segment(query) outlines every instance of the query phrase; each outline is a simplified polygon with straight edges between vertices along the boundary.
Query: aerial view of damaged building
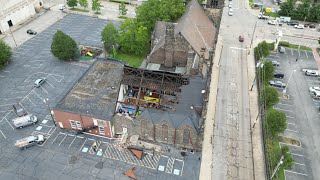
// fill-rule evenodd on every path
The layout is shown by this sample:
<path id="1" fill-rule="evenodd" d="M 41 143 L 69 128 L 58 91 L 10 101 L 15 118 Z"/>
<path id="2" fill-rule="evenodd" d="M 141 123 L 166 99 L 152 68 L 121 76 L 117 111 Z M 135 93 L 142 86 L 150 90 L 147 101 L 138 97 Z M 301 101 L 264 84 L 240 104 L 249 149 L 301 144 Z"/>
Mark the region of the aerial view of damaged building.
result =
<path id="1" fill-rule="evenodd" d="M 105 59 L 97 60 L 88 71 L 54 109 L 55 121 L 60 128 L 76 130 L 109 138 L 121 139 L 124 144 L 134 137 L 148 144 L 168 144 L 182 149 L 201 150 L 203 136 L 202 132 L 208 92 L 207 88 L 210 78 L 209 74 L 213 55 L 216 33 L 216 29 L 201 7 L 197 4 L 187 8 L 187 12 L 181 17 L 177 23 L 157 22 L 152 38 L 152 47 L 144 68 L 133 68 L 120 61 Z"/>

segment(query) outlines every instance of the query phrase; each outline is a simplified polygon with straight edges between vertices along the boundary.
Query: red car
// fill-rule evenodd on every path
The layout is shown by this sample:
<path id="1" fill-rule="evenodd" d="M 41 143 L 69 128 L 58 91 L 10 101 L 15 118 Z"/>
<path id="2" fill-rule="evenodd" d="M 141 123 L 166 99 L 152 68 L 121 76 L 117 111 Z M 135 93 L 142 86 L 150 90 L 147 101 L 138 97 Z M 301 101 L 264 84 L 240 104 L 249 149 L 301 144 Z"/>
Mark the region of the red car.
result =
<path id="1" fill-rule="evenodd" d="M 27 111 L 23 108 L 22 107 L 20 104 L 14 104 L 13 107 L 14 112 L 20 117 L 27 115 Z"/>

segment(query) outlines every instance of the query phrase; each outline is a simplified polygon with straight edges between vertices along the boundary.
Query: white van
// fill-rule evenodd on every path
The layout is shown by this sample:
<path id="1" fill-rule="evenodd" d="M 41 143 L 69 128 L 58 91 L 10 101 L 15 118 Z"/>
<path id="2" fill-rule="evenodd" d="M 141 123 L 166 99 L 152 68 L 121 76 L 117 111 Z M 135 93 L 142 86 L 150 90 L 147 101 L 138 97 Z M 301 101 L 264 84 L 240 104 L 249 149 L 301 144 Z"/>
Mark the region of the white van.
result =
<path id="1" fill-rule="evenodd" d="M 26 126 L 28 126 L 32 124 L 36 124 L 37 122 L 37 118 L 36 116 L 32 116 L 32 114 L 31 114 L 21 117 L 16 118 L 12 120 L 13 123 L 16 128 L 22 128 Z"/>

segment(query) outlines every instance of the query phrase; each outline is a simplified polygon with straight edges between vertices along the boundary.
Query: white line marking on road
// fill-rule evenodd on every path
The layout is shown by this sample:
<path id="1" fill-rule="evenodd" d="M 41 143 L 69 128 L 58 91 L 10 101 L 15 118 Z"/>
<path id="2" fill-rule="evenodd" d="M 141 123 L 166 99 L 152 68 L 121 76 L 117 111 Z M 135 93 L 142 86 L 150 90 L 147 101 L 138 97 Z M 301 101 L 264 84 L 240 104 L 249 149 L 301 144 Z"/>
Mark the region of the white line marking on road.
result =
<path id="1" fill-rule="evenodd" d="M 283 111 L 292 112 L 294 111 L 278 108 L 276 106 L 275 109 Z"/>
<path id="2" fill-rule="evenodd" d="M 293 56 L 293 52 L 291 48 L 291 52 Z"/>
<path id="3" fill-rule="evenodd" d="M 86 138 L 79 150 L 80 151 L 81 151 L 83 147 L 87 140 L 87 138 Z"/>
<path id="4" fill-rule="evenodd" d="M 287 122 L 287 124 L 294 125 L 295 126 L 297 124 Z"/>
<path id="5" fill-rule="evenodd" d="M 56 129 L 57 128 L 56 126 L 51 134 L 48 133 L 49 135 L 46 140 L 41 146 L 43 146 L 52 135 Z M 51 130 L 50 128 L 50 130 L 49 133 Z"/>
<path id="6" fill-rule="evenodd" d="M 245 50 L 246 52 L 247 49 L 236 47 L 230 47 L 230 49 Z"/>
<path id="7" fill-rule="evenodd" d="M 294 130 L 288 129 L 285 130 L 289 131 L 298 133 L 299 132 Z"/>
<path id="8" fill-rule="evenodd" d="M 294 162 L 294 164 L 300 165 L 303 166 L 307 166 L 304 164 Z"/>
<path id="9" fill-rule="evenodd" d="M 294 119 L 294 117 L 290 116 L 285 116 L 288 118 Z"/>
<path id="10" fill-rule="evenodd" d="M 179 159 L 175 159 L 178 161 L 181 161 L 183 164 L 182 163 L 181 176 L 182 176 L 184 166 L 184 161 Z"/>
<path id="11" fill-rule="evenodd" d="M 13 127 L 9 122 L 6 117 L 5 119 L 12 129 L 14 130 L 16 128 L 13 128 Z"/>
<path id="12" fill-rule="evenodd" d="M 292 106 L 293 105 L 282 103 L 277 103 L 280 105 L 288 106 Z"/>
<path id="13" fill-rule="evenodd" d="M 52 143 L 53 144 L 57 138 L 61 133 L 60 131 L 59 133 L 54 139 Z"/>
<path id="14" fill-rule="evenodd" d="M 1 106 L 10 106 L 14 104 L 3 104 L 5 105 L 0 105 Z"/>
<path id="15" fill-rule="evenodd" d="M 309 175 L 301 173 L 300 173 L 292 171 L 286 170 L 283 171 L 288 172 L 300 175 L 307 176 Z"/>
<path id="16" fill-rule="evenodd" d="M 40 85 L 40 86 L 48 95 L 48 91 L 46 90 Z"/>
<path id="17" fill-rule="evenodd" d="M 52 85 L 50 85 L 52 84 L 47 81 L 48 84 L 53 88 L 55 87 Z"/>
<path id="18" fill-rule="evenodd" d="M 90 138 L 88 138 L 88 140 L 95 141 L 94 139 Z"/>
<path id="19" fill-rule="evenodd" d="M 37 106 L 32 102 L 34 101 L 30 101 L 32 100 L 28 97 L 26 98 L 34 105 L 32 106 Z"/>
<path id="20" fill-rule="evenodd" d="M 68 147 L 69 148 L 70 148 L 76 138 L 75 136 L 74 138 Z"/>
<path id="21" fill-rule="evenodd" d="M 5 139 L 6 137 L 0 129 L 0 133 L 4 136 Z"/>
<path id="22" fill-rule="evenodd" d="M 59 144 L 59 147 L 63 141 L 64 141 L 67 136 L 66 134 L 65 136 Z"/>
<path id="23" fill-rule="evenodd" d="M 307 52 L 308 51 L 304 50 L 307 58 L 308 58 Z"/>
<path id="24" fill-rule="evenodd" d="M 85 137 L 79 136 L 76 137 L 83 139 Z"/>
<path id="25" fill-rule="evenodd" d="M 297 156 L 304 157 L 304 155 L 299 154 L 291 153 L 292 155 Z"/>
<path id="26" fill-rule="evenodd" d="M 7 100 L 12 99 L 19 99 L 24 97 L 15 97 L 13 98 L 0 98 L 1 99 Z"/>

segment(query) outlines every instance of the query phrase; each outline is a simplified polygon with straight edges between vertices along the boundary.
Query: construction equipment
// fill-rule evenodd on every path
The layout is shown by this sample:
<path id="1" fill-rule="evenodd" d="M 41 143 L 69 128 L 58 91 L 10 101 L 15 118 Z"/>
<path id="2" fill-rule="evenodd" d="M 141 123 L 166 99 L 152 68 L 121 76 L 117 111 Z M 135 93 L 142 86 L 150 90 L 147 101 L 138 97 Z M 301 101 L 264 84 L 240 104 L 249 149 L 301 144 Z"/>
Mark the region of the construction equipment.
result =
<path id="1" fill-rule="evenodd" d="M 19 148 L 20 149 L 25 149 L 36 144 L 41 144 L 45 141 L 45 137 L 42 135 L 38 135 L 34 136 L 30 136 L 16 141 L 15 146 Z"/>

